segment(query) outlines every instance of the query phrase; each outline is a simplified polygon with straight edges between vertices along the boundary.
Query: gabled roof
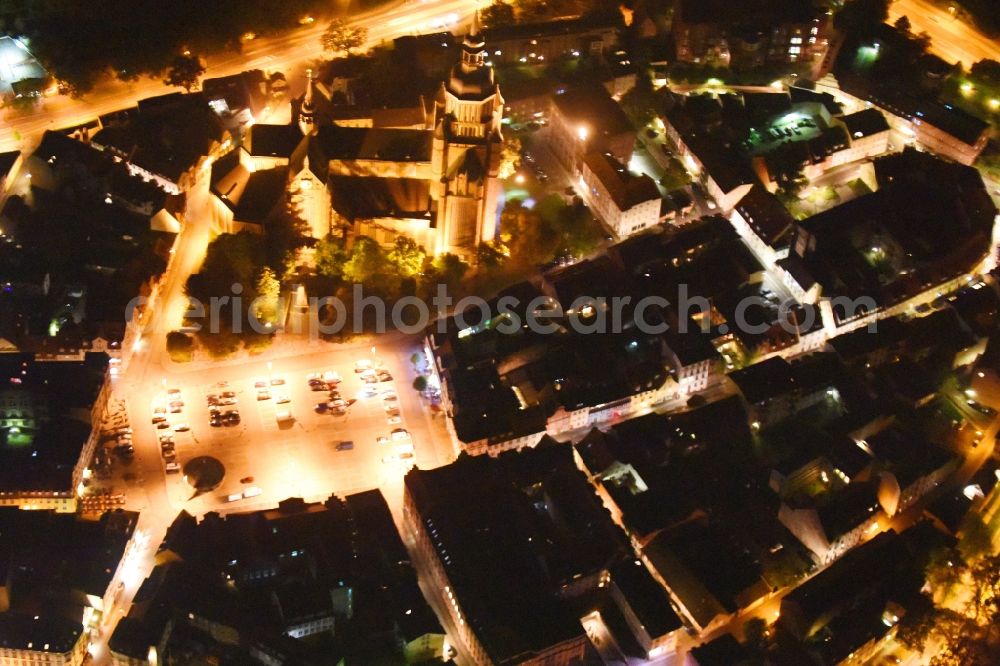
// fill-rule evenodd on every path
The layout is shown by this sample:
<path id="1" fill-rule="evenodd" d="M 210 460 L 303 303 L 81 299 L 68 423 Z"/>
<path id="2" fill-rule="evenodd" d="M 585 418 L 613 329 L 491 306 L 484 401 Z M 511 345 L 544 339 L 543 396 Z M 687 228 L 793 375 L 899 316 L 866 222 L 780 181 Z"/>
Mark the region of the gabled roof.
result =
<path id="1" fill-rule="evenodd" d="M 607 90 L 599 84 L 592 84 L 572 88 L 553 97 L 553 102 L 565 118 L 573 123 L 579 122 L 586 123 L 593 134 L 612 136 L 635 131 L 622 109 L 610 96 Z"/>
<path id="2" fill-rule="evenodd" d="M 653 180 L 647 174 L 633 175 L 609 153 L 593 151 L 584 156 L 584 162 L 603 185 L 620 211 L 626 211 L 637 205 L 648 201 L 660 199 L 660 192 Z"/>
<path id="3" fill-rule="evenodd" d="M 121 123 L 104 127 L 93 138 L 93 144 L 111 148 L 131 163 L 160 176 L 175 181 L 202 158 L 208 155 L 213 144 L 222 140 L 225 134 L 220 120 L 200 95 L 166 95 L 139 101 L 138 110 Z"/>
<path id="4" fill-rule="evenodd" d="M 255 124 L 250 129 L 245 140 L 244 147 L 251 156 L 258 157 L 276 157 L 289 158 L 304 138 L 301 132 L 295 125 L 269 125 Z"/>
<path id="5" fill-rule="evenodd" d="M 9 152 L 0 153 L 0 180 L 8 174 L 20 155 L 20 151 L 11 151 Z"/>
<path id="6" fill-rule="evenodd" d="M 332 205 L 336 211 L 351 220 L 384 217 L 398 217 L 409 218 L 430 216 L 430 181 L 421 179 L 344 176 L 331 176 L 328 180 Z"/>
<path id="7" fill-rule="evenodd" d="M 794 225 L 794 218 L 776 196 L 768 192 L 762 186 L 756 185 L 737 203 L 736 209 L 747 222 L 759 238 L 766 244 L 773 247 L 788 241 Z"/>
<path id="8" fill-rule="evenodd" d="M 320 128 L 314 139 L 328 160 L 372 160 L 396 162 L 426 162 L 430 160 L 432 139 L 432 133 L 426 130 L 412 129 L 343 127 L 333 126 L 325 126 Z"/>

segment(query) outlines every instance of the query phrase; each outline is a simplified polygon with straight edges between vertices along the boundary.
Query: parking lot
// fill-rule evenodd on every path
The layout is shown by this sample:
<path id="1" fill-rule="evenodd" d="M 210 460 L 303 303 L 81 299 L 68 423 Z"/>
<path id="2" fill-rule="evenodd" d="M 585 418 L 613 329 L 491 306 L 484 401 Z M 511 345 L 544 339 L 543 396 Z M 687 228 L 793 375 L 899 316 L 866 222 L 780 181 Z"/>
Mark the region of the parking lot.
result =
<path id="1" fill-rule="evenodd" d="M 165 476 L 169 502 L 197 514 L 212 510 L 244 510 L 272 504 L 286 497 L 324 498 L 332 492 L 342 493 L 396 483 L 411 465 L 422 462 L 427 467 L 439 464 L 441 455 L 432 439 L 429 419 L 412 387 L 405 361 L 395 355 L 373 360 L 373 355 L 326 354 L 313 364 L 306 358 L 238 366 L 195 375 L 188 381 L 163 379 L 139 411 L 146 413 L 136 420 L 139 441 L 149 443 L 140 447 L 140 454 L 160 453 L 159 472 Z M 225 476 L 219 488 L 198 496 L 181 471 L 186 463 L 199 456 L 213 456 L 225 466 Z M 224 422 L 227 410 L 239 413 L 239 423 Z M 336 385 L 323 379 L 340 376 Z M 167 425 L 159 426 L 151 421 L 162 418 Z M 166 434 L 173 446 L 159 441 Z M 217 410 L 216 425 L 212 425 L 213 409 Z M 366 382 L 361 371 L 374 376 Z M 151 471 L 149 458 L 143 466 Z M 409 432 L 413 421 L 417 432 Z M 178 466 L 168 472 L 170 462 Z"/>

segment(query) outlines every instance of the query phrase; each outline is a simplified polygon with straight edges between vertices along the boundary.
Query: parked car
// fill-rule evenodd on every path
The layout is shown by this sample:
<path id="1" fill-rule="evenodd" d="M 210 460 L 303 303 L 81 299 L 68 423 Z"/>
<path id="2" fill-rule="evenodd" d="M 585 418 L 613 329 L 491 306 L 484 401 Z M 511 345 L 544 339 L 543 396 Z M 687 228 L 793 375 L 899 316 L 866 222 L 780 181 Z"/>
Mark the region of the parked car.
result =
<path id="1" fill-rule="evenodd" d="M 190 430 L 189 424 L 184 423 L 179 423 L 173 426 L 173 430 L 176 432 L 186 432 Z"/>
<path id="2" fill-rule="evenodd" d="M 396 428 L 392 430 L 391 435 L 392 440 L 396 441 L 405 440 L 410 438 L 410 434 L 406 429 L 402 428 Z"/>
<path id="3" fill-rule="evenodd" d="M 262 489 L 255 486 L 251 486 L 244 490 L 242 494 L 244 498 L 250 498 L 258 496 L 262 494 Z"/>
<path id="4" fill-rule="evenodd" d="M 166 463 L 165 468 L 166 472 L 169 474 L 179 473 L 181 470 L 180 466 L 176 461 L 171 461 Z"/>
<path id="5" fill-rule="evenodd" d="M 397 425 L 403 422 L 402 421 L 401 417 L 397 415 L 391 415 L 387 417 L 387 421 L 389 425 Z"/>
<path id="6" fill-rule="evenodd" d="M 349 450 L 353 450 L 354 446 L 353 441 L 347 440 L 338 443 L 335 450 L 342 451 Z"/>
<path id="7" fill-rule="evenodd" d="M 274 400 L 276 404 L 286 404 L 290 402 L 290 398 L 287 394 L 283 393 L 279 393 L 274 395 Z"/>
<path id="8" fill-rule="evenodd" d="M 326 402 L 320 402 L 315 405 L 314 410 L 316 413 L 321 414 L 327 413 L 329 409 L 329 404 Z"/>
<path id="9" fill-rule="evenodd" d="M 275 377 L 270 380 L 270 386 L 281 386 L 285 385 L 285 379 L 280 377 Z"/>
<path id="10" fill-rule="evenodd" d="M 265 401 L 271 399 L 271 393 L 266 390 L 257 390 L 257 401 Z"/>

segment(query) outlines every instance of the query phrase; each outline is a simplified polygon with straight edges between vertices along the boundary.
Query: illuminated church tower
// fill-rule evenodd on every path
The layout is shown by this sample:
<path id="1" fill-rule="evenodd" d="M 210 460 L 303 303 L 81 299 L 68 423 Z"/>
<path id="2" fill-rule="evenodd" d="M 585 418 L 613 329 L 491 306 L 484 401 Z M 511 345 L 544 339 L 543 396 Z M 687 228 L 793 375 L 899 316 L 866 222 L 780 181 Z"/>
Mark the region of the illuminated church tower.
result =
<path id="1" fill-rule="evenodd" d="M 449 252 L 474 257 L 478 244 L 493 240 L 497 222 L 496 200 L 501 187 L 497 177 L 502 151 L 501 124 L 504 102 L 490 66 L 477 15 L 471 31 L 465 38 L 461 47 L 461 60 L 453 66 L 447 83 L 443 82 L 435 99 L 431 194 L 438 204 L 438 252 Z"/>

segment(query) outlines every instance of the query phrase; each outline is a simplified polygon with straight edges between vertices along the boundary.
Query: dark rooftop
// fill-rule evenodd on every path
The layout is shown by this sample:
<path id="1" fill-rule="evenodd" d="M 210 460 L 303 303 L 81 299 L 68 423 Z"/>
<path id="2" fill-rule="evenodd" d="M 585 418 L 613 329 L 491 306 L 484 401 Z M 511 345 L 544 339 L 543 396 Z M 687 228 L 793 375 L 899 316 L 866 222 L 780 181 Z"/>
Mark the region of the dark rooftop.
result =
<path id="1" fill-rule="evenodd" d="M 842 117 L 851 138 L 856 139 L 888 131 L 890 128 L 882 112 L 874 108 L 869 108 Z"/>
<path id="2" fill-rule="evenodd" d="M 24 511 L 14 507 L 0 507 L 0 560 L 7 592 L 4 612 L 0 614 L 0 645 L 24 648 L 31 641 L 39 651 L 47 642 L 54 651 L 66 651 L 79 635 L 85 595 L 104 597 L 136 526 L 138 514 L 119 510 L 103 514 L 97 522 L 84 520 L 75 515 L 42 510 Z M 74 618 L 73 627 L 65 623 Z"/>
<path id="3" fill-rule="evenodd" d="M 335 210 L 349 220 L 383 217 L 396 218 L 430 218 L 430 181 L 423 179 L 401 178 L 387 178 L 367 176 L 329 176 L 328 182 L 332 204 Z"/>
<path id="4" fill-rule="evenodd" d="M 634 131 L 633 127 L 619 105 L 613 100 L 605 88 L 598 84 L 592 84 L 573 87 L 553 97 L 553 102 L 567 120 L 573 123 L 585 123 L 592 129 L 592 135 L 613 136 Z"/>
<path id="5" fill-rule="evenodd" d="M 755 185 L 736 205 L 736 209 L 765 244 L 775 248 L 789 241 L 795 220 L 778 198 L 759 185 Z"/>
<path id="6" fill-rule="evenodd" d="M 21 427 L 21 436 L 15 436 L 8 427 L 0 430 L 0 491 L 56 491 L 66 493 L 73 491 L 72 472 L 79 459 L 81 451 L 91 433 L 89 412 L 103 384 L 107 358 L 105 354 L 90 354 L 84 362 L 35 362 L 30 354 L 0 354 L 0 391 L 10 394 L 28 394 L 35 413 L 34 425 Z M 75 410 L 83 410 L 89 420 L 79 420 Z M 20 441 L 23 434 L 27 436 L 27 443 Z"/>
<path id="7" fill-rule="evenodd" d="M 896 110 L 900 114 L 927 124 L 934 126 L 964 143 L 971 146 L 976 144 L 989 127 L 988 123 L 952 105 L 933 100 L 921 100 L 903 91 L 898 90 L 881 82 L 869 80 L 853 72 L 837 71 L 837 77 L 841 88 L 850 94 L 875 101 L 878 105 Z M 886 29 L 891 31 L 891 27 L 886 25 Z"/>
<path id="8" fill-rule="evenodd" d="M 884 306 L 898 302 L 930 287 L 963 275 L 988 253 L 990 232 L 996 209 L 975 169 L 941 160 L 931 155 L 908 149 L 902 153 L 878 159 L 875 164 L 880 189 L 802 221 L 800 233 L 809 237 L 810 247 L 804 258 L 806 269 L 824 286 L 824 296 L 846 295 L 855 298 L 865 296 Z M 877 262 L 869 257 L 871 247 L 879 248 L 884 260 Z M 835 316 L 845 316 L 835 309 Z"/>
<path id="9" fill-rule="evenodd" d="M 249 636 L 259 643 L 253 649 L 275 654 L 303 652 L 289 663 L 312 663 L 313 659 L 340 653 L 354 663 L 393 663 L 400 658 L 400 645 L 425 635 L 444 633 L 419 590 L 417 580 L 386 503 L 378 491 L 368 491 L 342 500 L 332 496 L 323 504 L 292 498 L 281 502 L 277 508 L 229 515 L 207 514 L 200 523 L 184 512 L 171 525 L 160 549 L 169 564 L 157 568 L 144 583 L 129 615 L 131 622 L 119 626 L 111 641 L 131 653 L 145 654 L 150 645 L 158 645 L 167 621 L 173 619 L 174 629 L 190 627 L 191 614 Z M 288 645 L 280 637 L 295 627 L 322 619 L 336 623 L 337 632 L 323 632 Z M 225 641 L 204 638 L 216 648 Z"/>
<path id="10" fill-rule="evenodd" d="M 219 119 L 199 94 L 178 96 L 167 96 L 139 101 L 138 112 L 123 123 L 106 126 L 92 138 L 95 145 L 109 147 L 128 161 L 173 182 L 209 154 L 213 143 L 223 141 L 224 131 Z"/>
<path id="11" fill-rule="evenodd" d="M 581 473 L 574 467 L 571 447 L 550 443 L 517 453 L 507 453 L 495 459 L 487 456 L 461 457 L 450 465 L 427 471 L 413 469 L 405 478 L 405 486 L 437 551 L 463 613 L 493 663 L 513 663 L 522 656 L 564 641 L 583 637 L 583 629 L 571 608 L 555 592 L 563 583 L 602 569 L 625 542 Z"/>
<path id="12" fill-rule="evenodd" d="M 9 152 L 0 153 L 0 179 L 5 178 L 10 171 L 20 155 L 20 151 L 11 151 Z"/>
<path id="13" fill-rule="evenodd" d="M 637 205 L 647 201 L 660 199 L 660 192 L 652 178 L 645 174 L 636 175 L 631 173 L 609 153 L 591 152 L 584 157 L 584 161 L 587 166 L 604 186 L 619 210 L 626 211 Z"/>
<path id="14" fill-rule="evenodd" d="M 322 153 L 329 160 L 337 159 L 350 160 L 376 160 L 410 162 L 424 162 L 430 160 L 432 133 L 425 130 L 414 129 L 372 128 L 325 126 L 320 128 L 317 135 L 311 139 L 316 141 Z"/>
<path id="15" fill-rule="evenodd" d="M 610 571 L 613 584 L 621 591 L 622 595 L 642 625 L 651 637 L 659 637 L 681 628 L 682 622 L 672 608 L 671 601 L 666 591 L 652 576 L 640 560 L 625 560 Z"/>
<path id="16" fill-rule="evenodd" d="M 302 133 L 296 125 L 273 125 L 255 124 L 250 128 L 244 141 L 244 147 L 251 156 L 260 157 L 274 157 L 289 158 L 304 138 Z"/>

